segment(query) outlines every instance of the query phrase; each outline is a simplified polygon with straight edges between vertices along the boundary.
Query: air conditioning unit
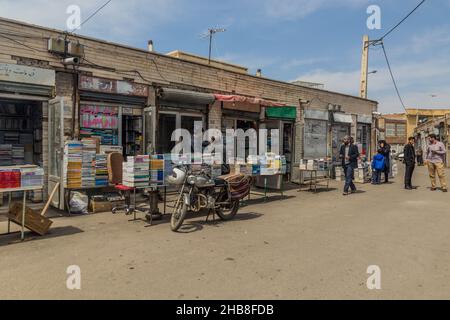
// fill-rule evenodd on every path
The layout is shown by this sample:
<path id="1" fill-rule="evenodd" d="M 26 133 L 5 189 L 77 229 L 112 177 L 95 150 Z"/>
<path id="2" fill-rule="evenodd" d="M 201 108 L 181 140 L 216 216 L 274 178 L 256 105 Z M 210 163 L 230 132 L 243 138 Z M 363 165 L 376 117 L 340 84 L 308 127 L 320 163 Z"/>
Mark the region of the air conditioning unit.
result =
<path id="1" fill-rule="evenodd" d="M 72 41 L 68 43 L 67 53 L 69 56 L 76 57 L 84 57 L 84 45 L 81 44 L 77 42 L 72 42 Z"/>
<path id="2" fill-rule="evenodd" d="M 48 41 L 48 51 L 55 53 L 62 54 L 66 53 L 65 52 L 65 40 L 60 38 L 50 38 Z"/>

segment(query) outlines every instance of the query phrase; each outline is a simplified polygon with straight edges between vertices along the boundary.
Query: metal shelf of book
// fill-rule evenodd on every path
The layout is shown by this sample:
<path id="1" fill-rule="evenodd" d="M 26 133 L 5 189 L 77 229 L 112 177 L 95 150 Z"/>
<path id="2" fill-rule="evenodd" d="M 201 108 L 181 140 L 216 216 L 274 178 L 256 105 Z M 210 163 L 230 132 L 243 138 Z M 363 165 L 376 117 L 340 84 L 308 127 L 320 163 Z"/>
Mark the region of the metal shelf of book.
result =
<path id="1" fill-rule="evenodd" d="M 81 138 L 99 138 L 102 145 L 119 145 L 119 107 L 103 106 L 86 104 L 82 104 L 80 110 L 80 122 L 81 120 L 80 134 Z"/>

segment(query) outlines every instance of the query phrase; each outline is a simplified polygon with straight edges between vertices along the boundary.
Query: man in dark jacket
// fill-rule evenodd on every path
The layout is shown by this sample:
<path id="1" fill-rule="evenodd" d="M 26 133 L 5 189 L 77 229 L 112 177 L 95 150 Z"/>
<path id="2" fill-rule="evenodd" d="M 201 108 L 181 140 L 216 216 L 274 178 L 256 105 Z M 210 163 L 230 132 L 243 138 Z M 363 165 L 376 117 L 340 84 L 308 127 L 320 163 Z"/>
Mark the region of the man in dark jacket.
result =
<path id="1" fill-rule="evenodd" d="M 415 142 L 415 138 L 411 136 L 408 140 L 408 144 L 405 146 L 404 151 L 404 162 L 406 167 L 405 170 L 405 189 L 408 190 L 412 190 L 413 188 L 412 183 L 412 179 L 413 173 L 415 169 L 415 163 L 416 155 L 414 146 Z"/>
<path id="2" fill-rule="evenodd" d="M 345 175 L 345 179 L 344 196 L 347 196 L 349 193 L 349 189 L 351 189 L 351 193 L 355 193 L 357 191 L 356 187 L 353 182 L 354 178 L 354 171 L 358 166 L 358 159 L 360 155 L 358 148 L 354 143 L 354 138 L 347 136 L 344 139 L 344 143 L 341 147 L 340 152 L 340 158 L 342 161 L 342 166 L 344 170 Z"/>
<path id="3" fill-rule="evenodd" d="M 378 152 L 384 156 L 385 158 L 385 167 L 384 171 L 385 179 L 385 183 L 387 183 L 389 182 L 390 166 L 390 162 L 391 146 L 385 141 L 383 140 L 379 142 L 379 148 Z"/>

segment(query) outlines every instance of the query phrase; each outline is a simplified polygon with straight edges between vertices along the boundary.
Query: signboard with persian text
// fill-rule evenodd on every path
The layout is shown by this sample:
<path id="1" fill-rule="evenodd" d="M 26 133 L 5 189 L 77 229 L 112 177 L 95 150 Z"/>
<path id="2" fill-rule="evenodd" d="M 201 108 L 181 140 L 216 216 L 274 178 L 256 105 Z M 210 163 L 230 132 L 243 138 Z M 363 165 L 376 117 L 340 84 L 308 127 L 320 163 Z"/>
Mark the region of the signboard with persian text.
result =
<path id="1" fill-rule="evenodd" d="M 130 96 L 147 97 L 148 95 L 148 89 L 147 85 L 139 84 L 131 82 L 111 79 L 102 78 L 86 76 L 80 76 L 80 89 L 83 90 L 105 93 L 117 94 Z"/>
<path id="2" fill-rule="evenodd" d="M 55 71 L 53 70 L 39 68 L 27 66 L 10 64 L 0 63 L 0 81 L 4 81 L 18 83 L 38 85 L 47 86 L 51 87 L 55 86 Z"/>

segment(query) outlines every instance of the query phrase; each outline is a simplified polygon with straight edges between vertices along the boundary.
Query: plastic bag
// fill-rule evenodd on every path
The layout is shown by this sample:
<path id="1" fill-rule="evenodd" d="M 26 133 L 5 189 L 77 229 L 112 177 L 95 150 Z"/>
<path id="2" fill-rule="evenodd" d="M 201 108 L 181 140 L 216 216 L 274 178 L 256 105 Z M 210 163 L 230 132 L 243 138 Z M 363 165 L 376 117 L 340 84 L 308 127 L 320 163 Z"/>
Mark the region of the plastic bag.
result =
<path id="1" fill-rule="evenodd" d="M 88 203 L 89 201 L 88 196 L 79 192 L 74 192 L 71 198 L 69 203 L 71 212 L 77 214 L 88 214 Z"/>

